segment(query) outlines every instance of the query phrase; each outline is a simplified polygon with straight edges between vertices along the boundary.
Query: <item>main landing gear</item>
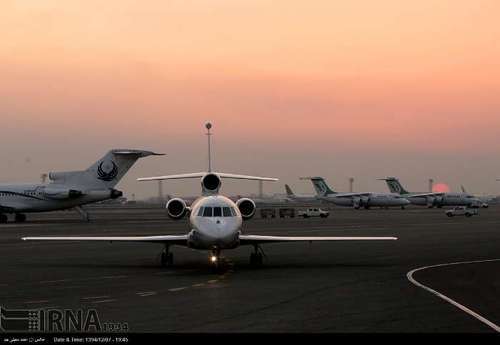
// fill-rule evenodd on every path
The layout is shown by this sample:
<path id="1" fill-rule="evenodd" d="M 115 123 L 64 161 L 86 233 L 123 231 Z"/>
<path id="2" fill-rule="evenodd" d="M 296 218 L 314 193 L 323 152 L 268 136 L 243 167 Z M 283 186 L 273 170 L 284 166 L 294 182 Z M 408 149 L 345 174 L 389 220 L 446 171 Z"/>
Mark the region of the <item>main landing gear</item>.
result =
<path id="1" fill-rule="evenodd" d="M 263 263 L 263 259 L 264 253 L 261 247 L 257 245 L 254 245 L 254 251 L 250 256 L 250 265 L 253 266 L 261 266 Z"/>
<path id="2" fill-rule="evenodd" d="M 163 267 L 169 267 L 173 266 L 173 253 L 170 252 L 168 246 L 165 246 L 165 249 L 162 251 L 160 259 L 161 265 Z"/>
<path id="3" fill-rule="evenodd" d="M 26 216 L 25 214 L 17 213 L 16 213 L 14 219 L 16 223 L 20 223 L 25 222 L 27 217 Z M 5 214 L 0 214 L 0 223 L 7 223 L 8 221 L 8 216 Z"/>

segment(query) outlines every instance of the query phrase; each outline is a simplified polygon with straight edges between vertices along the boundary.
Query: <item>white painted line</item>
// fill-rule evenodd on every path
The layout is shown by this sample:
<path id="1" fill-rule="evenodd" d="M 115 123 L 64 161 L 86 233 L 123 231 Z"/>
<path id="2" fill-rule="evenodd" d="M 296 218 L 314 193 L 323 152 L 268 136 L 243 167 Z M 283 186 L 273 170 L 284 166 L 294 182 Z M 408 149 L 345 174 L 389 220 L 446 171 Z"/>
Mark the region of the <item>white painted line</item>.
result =
<path id="1" fill-rule="evenodd" d="M 146 297 L 150 296 L 155 295 L 158 293 L 154 291 L 150 291 L 148 292 L 139 292 L 136 294 L 142 297 Z"/>
<path id="2" fill-rule="evenodd" d="M 442 267 L 465 264 L 483 263 L 500 261 L 500 259 L 491 259 L 489 260 L 483 260 L 469 261 L 448 263 L 440 264 L 418 268 L 410 271 L 407 274 L 407 279 L 413 284 L 429 292 L 451 304 L 473 317 L 485 324 L 494 330 L 500 333 L 500 326 L 499 326 L 463 305 L 459 303 L 431 288 L 420 283 L 413 278 L 413 274 L 420 271 L 432 268 Z"/>
<path id="3" fill-rule="evenodd" d="M 50 302 L 47 300 L 37 300 L 35 301 L 26 301 L 25 304 L 38 304 Z"/>
<path id="4" fill-rule="evenodd" d="M 108 299 L 104 300 L 94 301 L 91 303 L 96 304 L 103 303 L 107 303 L 116 301 L 116 299 Z"/>
<path id="5" fill-rule="evenodd" d="M 192 287 L 200 287 L 206 285 L 203 283 L 199 283 L 197 284 L 193 284 Z"/>
<path id="6" fill-rule="evenodd" d="M 38 283 L 43 284 L 52 283 L 67 282 L 72 280 L 70 279 L 61 279 L 59 280 L 53 280 L 41 281 Z"/>
<path id="7" fill-rule="evenodd" d="M 168 291 L 173 292 L 175 292 L 187 289 L 187 287 L 181 287 L 177 288 L 173 288 L 168 290 Z"/>
<path id="8" fill-rule="evenodd" d="M 93 296 L 85 297 L 81 298 L 84 300 L 97 299 L 102 299 L 111 297 L 107 295 L 106 295 L 104 296 Z"/>
<path id="9" fill-rule="evenodd" d="M 216 283 L 219 281 L 217 280 L 209 280 L 207 283 L 211 284 Z"/>

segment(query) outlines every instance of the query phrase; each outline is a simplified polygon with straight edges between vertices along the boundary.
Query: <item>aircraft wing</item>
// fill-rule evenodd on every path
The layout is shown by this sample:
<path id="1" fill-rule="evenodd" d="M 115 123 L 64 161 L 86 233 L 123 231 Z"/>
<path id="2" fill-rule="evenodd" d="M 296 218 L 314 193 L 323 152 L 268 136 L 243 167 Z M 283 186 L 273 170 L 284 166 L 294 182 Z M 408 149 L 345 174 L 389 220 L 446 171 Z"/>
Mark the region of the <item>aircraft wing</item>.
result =
<path id="1" fill-rule="evenodd" d="M 369 196 L 373 193 L 367 192 L 363 192 L 365 193 L 339 193 L 333 194 L 334 197 L 343 198 L 361 197 L 364 196 Z"/>
<path id="2" fill-rule="evenodd" d="M 397 240 L 397 237 L 307 237 L 273 236 L 249 235 L 240 235 L 240 245 L 249 245 L 270 243 L 287 242 L 302 242 L 325 241 L 366 241 L 389 240 Z"/>
<path id="3" fill-rule="evenodd" d="M 103 236 L 95 237 L 75 237 L 77 236 L 63 237 L 54 236 L 46 237 L 23 237 L 22 240 L 27 241 L 92 241 L 115 242 L 141 242 L 158 243 L 173 244 L 187 246 L 187 235 L 168 235 L 164 236 L 121 236 L 101 237 Z"/>
<path id="4" fill-rule="evenodd" d="M 428 192 L 430 193 L 411 194 L 405 197 L 411 198 L 416 197 L 429 197 L 438 196 L 442 196 L 446 193 L 442 192 L 436 192 L 438 193 L 432 192 Z"/>
<path id="5" fill-rule="evenodd" d="M 9 207 L 0 205 L 0 212 L 12 213 L 16 211 L 15 210 L 13 207 Z"/>

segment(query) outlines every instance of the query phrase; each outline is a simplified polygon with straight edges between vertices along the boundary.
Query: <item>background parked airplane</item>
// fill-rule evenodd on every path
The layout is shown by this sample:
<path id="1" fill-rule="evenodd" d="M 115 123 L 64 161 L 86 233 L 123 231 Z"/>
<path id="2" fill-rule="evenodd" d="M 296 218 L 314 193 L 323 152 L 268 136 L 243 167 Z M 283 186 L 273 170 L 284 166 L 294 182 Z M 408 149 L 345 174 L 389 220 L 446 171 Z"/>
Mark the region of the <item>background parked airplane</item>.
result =
<path id="1" fill-rule="evenodd" d="M 464 206 L 478 208 L 488 204 L 482 201 L 478 198 L 464 191 L 461 193 L 437 192 L 425 192 L 421 193 L 409 192 L 405 189 L 396 177 L 386 177 L 388 178 L 379 179 L 386 181 L 388 187 L 391 192 L 400 194 L 409 200 L 412 204 L 430 207 L 428 208 L 436 207 L 440 208 L 444 206 Z"/>
<path id="2" fill-rule="evenodd" d="M 330 188 L 322 177 L 302 177 L 301 179 L 311 180 L 317 194 L 317 198 L 334 204 L 340 206 L 349 206 L 358 209 L 362 207 L 368 209 L 371 207 L 400 207 L 404 209 L 404 207 L 411 203 L 402 196 L 398 194 L 378 193 L 367 192 L 361 193 L 357 192 L 351 193 L 340 193 L 335 191 Z"/>
<path id="3" fill-rule="evenodd" d="M 288 184 L 285 184 L 285 189 L 287 197 L 290 201 L 301 202 L 318 202 L 322 200 L 318 199 L 315 195 L 296 195 L 292 190 Z"/>
<path id="4" fill-rule="evenodd" d="M 116 149 L 110 151 L 102 158 L 87 169 L 81 171 L 53 172 L 49 174 L 50 183 L 46 184 L 0 184 L 0 223 L 8 222 L 8 214 L 15 214 L 15 222 L 22 222 L 26 220 L 25 213 L 34 212 L 42 212 L 74 208 L 88 221 L 90 215 L 80 207 L 86 204 L 122 197 L 123 193 L 113 188 L 139 158 L 154 155 L 161 155 L 148 151 L 124 149 Z"/>

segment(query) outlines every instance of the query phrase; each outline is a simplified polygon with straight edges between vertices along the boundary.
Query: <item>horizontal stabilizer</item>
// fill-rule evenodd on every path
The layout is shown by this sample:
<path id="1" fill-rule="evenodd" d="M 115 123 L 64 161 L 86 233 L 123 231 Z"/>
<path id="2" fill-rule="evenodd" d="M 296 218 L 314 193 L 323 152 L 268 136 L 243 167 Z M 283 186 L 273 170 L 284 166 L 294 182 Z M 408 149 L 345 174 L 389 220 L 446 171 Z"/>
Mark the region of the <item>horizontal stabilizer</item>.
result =
<path id="1" fill-rule="evenodd" d="M 213 174 L 217 175 L 221 178 L 242 179 L 250 180 L 271 181 L 279 181 L 275 178 L 261 177 L 254 176 L 233 174 L 229 173 L 211 172 L 199 172 L 195 173 L 191 173 L 171 175 L 152 177 L 138 178 L 137 181 L 148 181 L 161 180 L 178 179 L 201 178 L 208 174 Z"/>

